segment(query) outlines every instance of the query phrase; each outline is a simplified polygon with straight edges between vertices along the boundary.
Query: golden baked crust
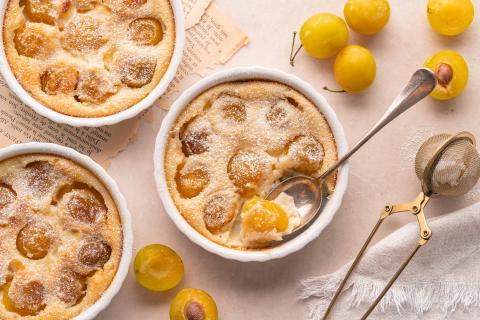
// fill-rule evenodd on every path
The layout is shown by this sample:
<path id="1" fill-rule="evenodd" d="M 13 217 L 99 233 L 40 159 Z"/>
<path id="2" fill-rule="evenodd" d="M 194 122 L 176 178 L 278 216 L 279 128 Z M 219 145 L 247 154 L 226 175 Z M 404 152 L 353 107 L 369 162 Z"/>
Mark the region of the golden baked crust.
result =
<path id="1" fill-rule="evenodd" d="M 196 230 L 209 239 L 225 246 L 241 249 L 252 249 L 250 245 L 238 240 L 239 216 L 238 212 L 243 202 L 255 194 L 264 196 L 279 179 L 295 171 L 314 176 L 319 176 L 337 160 L 337 147 L 329 124 L 313 103 L 300 93 L 289 86 L 277 82 L 262 80 L 252 80 L 224 83 L 211 88 L 192 100 L 178 117 L 170 132 L 166 148 L 164 167 L 168 189 L 176 206 L 183 216 Z M 308 156 L 311 162 L 298 161 L 298 151 L 303 145 L 308 145 Z M 334 190 L 336 182 L 336 173 L 326 181 L 330 192 Z"/>
<path id="2" fill-rule="evenodd" d="M 4 20 L 3 31 L 4 46 L 7 59 L 14 74 L 19 82 L 37 101 L 58 112 L 75 117 L 100 117 L 114 114 L 133 106 L 149 94 L 160 81 L 167 69 L 173 53 L 175 40 L 175 25 L 172 8 L 169 0 L 9 0 Z M 163 30 L 163 38 L 159 37 Z"/>
<path id="3" fill-rule="evenodd" d="M 0 319 L 6 320 L 23 318 L 52 320 L 73 318 L 96 302 L 109 286 L 117 271 L 121 259 L 123 239 L 121 221 L 117 207 L 108 190 L 100 180 L 85 168 L 65 158 L 46 154 L 29 154 L 14 157 L 0 162 Z"/>

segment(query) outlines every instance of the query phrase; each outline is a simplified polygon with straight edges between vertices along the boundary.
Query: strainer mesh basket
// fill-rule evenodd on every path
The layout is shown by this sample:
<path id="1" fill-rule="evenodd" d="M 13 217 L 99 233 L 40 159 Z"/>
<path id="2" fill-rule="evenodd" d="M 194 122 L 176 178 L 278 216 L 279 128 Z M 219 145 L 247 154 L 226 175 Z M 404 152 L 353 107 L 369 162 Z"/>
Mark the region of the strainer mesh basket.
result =
<path id="1" fill-rule="evenodd" d="M 415 169 L 417 177 L 422 181 L 422 186 L 426 194 L 437 194 L 445 196 L 457 196 L 462 195 L 469 191 L 476 183 L 480 176 L 480 156 L 475 147 L 473 139 L 468 136 L 460 134 L 453 137 L 448 134 L 440 134 L 431 137 L 423 143 L 417 153 L 415 161 Z"/>

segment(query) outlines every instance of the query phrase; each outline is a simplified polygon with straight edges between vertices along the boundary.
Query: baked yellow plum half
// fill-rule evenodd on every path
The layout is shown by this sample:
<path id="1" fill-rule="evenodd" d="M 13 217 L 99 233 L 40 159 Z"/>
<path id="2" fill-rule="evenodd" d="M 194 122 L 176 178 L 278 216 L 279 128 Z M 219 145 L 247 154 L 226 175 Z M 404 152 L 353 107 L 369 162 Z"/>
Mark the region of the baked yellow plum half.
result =
<path id="1" fill-rule="evenodd" d="M 275 202 L 262 199 L 256 196 L 245 202 L 243 206 L 241 214 L 242 219 L 241 234 L 243 241 L 254 244 L 258 244 L 267 243 L 271 241 L 277 241 L 281 240 L 283 235 L 291 231 L 290 216 L 283 207 Z"/>

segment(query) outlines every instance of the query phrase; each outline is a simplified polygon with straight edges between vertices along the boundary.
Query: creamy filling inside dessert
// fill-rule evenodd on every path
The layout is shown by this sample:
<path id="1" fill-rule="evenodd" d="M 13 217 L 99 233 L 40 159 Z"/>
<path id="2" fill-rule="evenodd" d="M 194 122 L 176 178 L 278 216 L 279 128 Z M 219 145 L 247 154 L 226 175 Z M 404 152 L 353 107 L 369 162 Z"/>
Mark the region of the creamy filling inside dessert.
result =
<path id="1" fill-rule="evenodd" d="M 272 186 L 286 176 L 299 173 L 317 177 L 337 160 L 336 144 L 328 122 L 315 105 L 303 95 L 289 86 L 277 82 L 262 80 L 251 80 L 220 84 L 202 93 L 187 105 L 172 127 L 167 143 L 164 165 L 167 183 L 171 196 L 183 217 L 198 231 L 211 240 L 226 246 L 241 249 L 261 248 L 291 232 L 299 222 L 299 216 L 291 198 L 283 194 L 272 203 L 262 199 Z M 333 193 L 337 175 L 332 175 L 327 181 L 328 190 Z"/>

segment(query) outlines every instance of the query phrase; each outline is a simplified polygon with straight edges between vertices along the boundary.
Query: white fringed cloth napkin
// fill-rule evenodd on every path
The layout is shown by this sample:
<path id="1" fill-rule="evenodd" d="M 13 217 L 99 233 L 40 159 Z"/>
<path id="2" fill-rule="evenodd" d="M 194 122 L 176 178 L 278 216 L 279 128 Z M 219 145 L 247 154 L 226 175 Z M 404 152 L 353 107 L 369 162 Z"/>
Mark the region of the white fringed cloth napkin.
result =
<path id="1" fill-rule="evenodd" d="M 369 318 L 386 320 L 413 319 L 480 319 L 480 203 L 428 221 L 432 232 L 432 238 L 417 253 Z M 410 223 L 390 235 L 368 250 L 352 275 L 335 307 L 330 319 L 345 319 L 354 320 L 359 319 L 382 290 L 392 275 L 407 257 L 417 243 L 419 230 L 416 223 Z M 317 320 L 321 318 L 339 283 L 348 269 L 349 263 L 333 274 L 307 279 L 302 282 L 300 298 L 311 302 L 308 319 Z"/>

